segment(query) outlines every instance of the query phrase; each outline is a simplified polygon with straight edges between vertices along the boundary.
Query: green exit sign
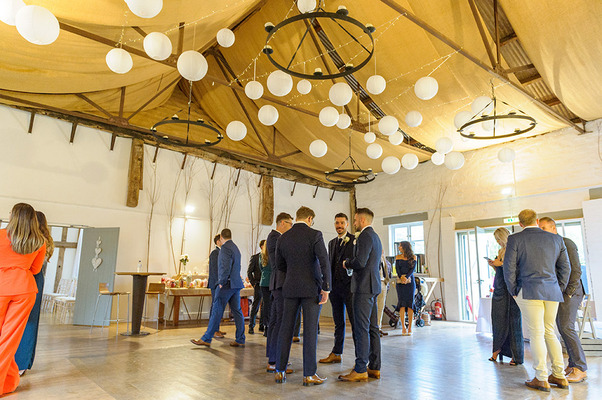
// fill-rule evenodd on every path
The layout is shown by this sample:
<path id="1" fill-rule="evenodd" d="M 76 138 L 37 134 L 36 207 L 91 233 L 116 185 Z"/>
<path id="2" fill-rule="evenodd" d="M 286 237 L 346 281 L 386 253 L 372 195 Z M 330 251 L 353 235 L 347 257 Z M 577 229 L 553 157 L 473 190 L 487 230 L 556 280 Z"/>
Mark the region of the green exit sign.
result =
<path id="1" fill-rule="evenodd" d="M 517 217 L 512 217 L 510 218 L 506 218 L 502 221 L 506 224 L 514 224 L 519 222 L 519 218 Z"/>

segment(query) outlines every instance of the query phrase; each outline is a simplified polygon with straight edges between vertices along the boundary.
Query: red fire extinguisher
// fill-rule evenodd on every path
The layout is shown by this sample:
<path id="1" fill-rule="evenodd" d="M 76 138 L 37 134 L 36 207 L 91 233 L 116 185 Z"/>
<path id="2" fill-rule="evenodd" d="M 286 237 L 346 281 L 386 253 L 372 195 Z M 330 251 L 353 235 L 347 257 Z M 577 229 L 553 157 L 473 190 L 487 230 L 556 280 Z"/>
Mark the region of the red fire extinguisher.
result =
<path id="1" fill-rule="evenodd" d="M 442 310 L 442 304 L 441 299 L 437 299 L 434 303 L 434 319 L 437 320 L 441 320 L 443 319 Z"/>

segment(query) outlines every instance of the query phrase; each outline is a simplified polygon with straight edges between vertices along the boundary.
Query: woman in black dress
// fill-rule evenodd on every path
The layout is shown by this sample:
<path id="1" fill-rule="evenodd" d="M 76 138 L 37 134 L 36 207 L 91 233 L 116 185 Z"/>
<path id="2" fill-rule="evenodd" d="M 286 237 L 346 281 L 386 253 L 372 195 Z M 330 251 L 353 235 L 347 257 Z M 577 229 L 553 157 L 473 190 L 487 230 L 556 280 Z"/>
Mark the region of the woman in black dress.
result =
<path id="1" fill-rule="evenodd" d="M 522 333 L 521 313 L 519 308 L 513 297 L 509 293 L 504 279 L 503 268 L 503 263 L 509 232 L 506 228 L 498 228 L 494 233 L 494 237 L 501 247 L 495 260 L 490 260 L 489 265 L 495 268 L 494 289 L 492 297 L 492 309 L 491 313 L 493 337 L 493 353 L 489 361 L 497 361 L 498 355 L 501 362 L 504 356 L 511 358 L 510 365 L 522 364 L 524 360 L 524 345 Z"/>
<path id="2" fill-rule="evenodd" d="M 402 321 L 402 336 L 410 336 L 412 333 L 412 329 L 414 298 L 416 287 L 415 280 L 413 275 L 416 264 L 416 258 L 414 254 L 410 243 L 406 241 L 402 241 L 399 245 L 399 250 L 400 254 L 396 256 L 395 266 L 397 274 L 396 288 L 398 297 L 398 301 L 396 309 L 400 315 L 400 321 Z M 406 331 L 405 320 L 406 310 L 408 314 L 409 326 Z"/>

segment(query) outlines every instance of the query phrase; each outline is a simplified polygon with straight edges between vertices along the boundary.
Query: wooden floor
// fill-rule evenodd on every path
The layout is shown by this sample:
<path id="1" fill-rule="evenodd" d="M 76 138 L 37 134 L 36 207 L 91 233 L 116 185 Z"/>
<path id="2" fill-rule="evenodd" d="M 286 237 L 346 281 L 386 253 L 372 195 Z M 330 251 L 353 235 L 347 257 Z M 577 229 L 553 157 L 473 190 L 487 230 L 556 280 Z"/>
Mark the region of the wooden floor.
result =
<path id="1" fill-rule="evenodd" d="M 382 339 L 383 364 L 381 380 L 364 383 L 343 383 L 336 380 L 337 376 L 351 369 L 354 361 L 352 340 L 347 340 L 342 364 L 318 365 L 318 373 L 329 379 L 323 386 L 305 387 L 301 385 L 302 373 L 294 372 L 285 384 L 274 384 L 273 375 L 265 372 L 265 339 L 261 334 L 247 335 L 247 348 L 233 348 L 228 345 L 229 340 L 214 340 L 211 349 L 194 347 L 188 339 L 200 337 L 205 328 L 184 326 L 177 329 L 166 329 L 152 334 L 142 338 L 115 337 L 115 331 L 95 329 L 91 336 L 88 328 L 50 324 L 48 317 L 43 317 L 34 368 L 23 377 L 18 391 L 6 397 L 12 400 L 39 399 L 263 399 L 283 398 L 290 399 L 324 398 L 484 400 L 489 399 L 602 399 L 602 358 L 589 358 L 589 379 L 584 383 L 572 385 L 569 390 L 554 389 L 548 394 L 525 388 L 523 381 L 533 376 L 528 345 L 526 351 L 526 366 L 511 367 L 506 363 L 489 363 L 491 337 L 474 334 L 475 325 L 449 322 L 434 322 L 432 327 L 416 328 L 413 337 L 401 337 L 399 329 Z M 318 358 L 326 356 L 332 347 L 332 324 L 325 317 L 321 323 L 322 332 L 319 338 Z M 293 344 L 291 359 L 293 368 L 301 372 L 301 344 Z M 234 326 L 224 325 L 228 339 L 234 336 Z"/>

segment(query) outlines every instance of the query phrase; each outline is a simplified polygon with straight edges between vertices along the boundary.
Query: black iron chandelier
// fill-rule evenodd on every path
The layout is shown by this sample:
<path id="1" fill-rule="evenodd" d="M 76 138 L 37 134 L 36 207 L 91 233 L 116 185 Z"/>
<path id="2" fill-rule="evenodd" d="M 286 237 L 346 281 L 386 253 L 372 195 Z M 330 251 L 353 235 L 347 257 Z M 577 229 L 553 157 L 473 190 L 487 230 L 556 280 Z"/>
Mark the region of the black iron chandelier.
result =
<path id="1" fill-rule="evenodd" d="M 377 174 L 373 173 L 372 169 L 362 169 L 352 156 L 351 151 L 351 133 L 349 133 L 349 153 L 347 158 L 337 167 L 330 171 L 325 171 L 325 176 L 326 180 L 334 184 L 347 185 L 363 184 L 371 182 L 375 180 Z"/>

